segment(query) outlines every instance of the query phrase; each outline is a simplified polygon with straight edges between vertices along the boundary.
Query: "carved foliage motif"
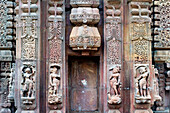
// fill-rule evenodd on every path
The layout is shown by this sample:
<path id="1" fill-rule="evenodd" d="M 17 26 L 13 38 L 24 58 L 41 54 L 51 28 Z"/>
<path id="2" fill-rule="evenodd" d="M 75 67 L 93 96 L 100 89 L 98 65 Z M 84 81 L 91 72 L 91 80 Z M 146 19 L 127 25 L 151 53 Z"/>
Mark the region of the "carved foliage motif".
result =
<path id="1" fill-rule="evenodd" d="M 33 105 L 35 102 L 35 89 L 36 85 L 35 87 L 36 79 L 36 75 L 35 66 L 29 64 L 25 64 L 22 69 L 22 74 L 21 89 L 21 98 L 23 105 Z"/>
<path id="2" fill-rule="evenodd" d="M 115 22 L 116 23 L 106 24 L 106 28 L 107 34 L 108 35 L 107 38 L 107 58 L 108 64 L 121 64 L 121 56 L 120 58 L 121 54 L 121 48 L 120 50 L 121 46 L 120 31 L 121 31 L 120 29 L 120 25 Z"/>
<path id="3" fill-rule="evenodd" d="M 64 23 L 60 22 L 54 22 L 52 23 L 51 21 L 49 28 L 49 36 L 50 34 L 49 43 L 49 48 L 50 54 L 49 52 L 50 56 L 50 59 L 49 57 L 50 62 L 57 63 L 61 63 L 62 61 L 62 52 L 61 54 L 62 50 L 61 48 L 62 44 L 62 32 L 61 34 L 62 30 L 61 32 L 62 28 L 62 24 Z"/>
<path id="4" fill-rule="evenodd" d="M 131 21 L 130 28 L 130 34 L 132 42 L 132 49 L 133 53 L 132 56 L 135 63 L 135 64 L 140 63 L 138 64 L 144 63 L 142 64 L 148 63 L 149 58 L 151 57 L 150 54 L 151 51 L 150 50 L 151 37 L 150 22 L 151 20 L 149 16 L 150 11 L 149 10 L 149 3 L 141 2 L 131 2 L 130 5 L 130 12 L 131 16 L 130 21 Z M 135 14 L 137 13 L 138 15 Z"/>
<path id="5" fill-rule="evenodd" d="M 133 49 L 133 59 L 136 64 L 139 63 L 148 63 L 150 51 L 149 52 L 150 48 L 150 32 L 148 31 L 149 29 L 150 28 L 148 23 L 131 23 L 131 36 L 133 43 L 132 45 Z"/>
<path id="6" fill-rule="evenodd" d="M 34 60 L 36 56 L 36 45 L 37 31 L 37 27 L 36 29 L 37 24 L 37 20 L 32 18 L 35 18 L 33 17 L 27 16 L 29 17 L 24 17 L 23 21 L 22 22 L 22 37 L 21 35 L 22 41 L 22 58 L 25 59 Z"/>

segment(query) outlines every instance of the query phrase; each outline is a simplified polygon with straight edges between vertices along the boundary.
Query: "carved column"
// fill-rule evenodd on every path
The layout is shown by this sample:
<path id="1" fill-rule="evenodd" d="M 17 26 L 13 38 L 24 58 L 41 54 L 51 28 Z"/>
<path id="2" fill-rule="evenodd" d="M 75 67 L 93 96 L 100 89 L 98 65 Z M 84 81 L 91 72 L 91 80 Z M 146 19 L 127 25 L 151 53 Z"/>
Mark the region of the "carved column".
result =
<path id="1" fill-rule="evenodd" d="M 10 87 L 9 83 L 12 82 L 14 82 L 9 78 L 11 78 L 10 73 L 11 73 L 11 69 L 14 68 L 14 63 L 13 63 L 15 58 L 14 54 L 15 42 L 14 44 L 15 36 L 14 38 L 15 34 L 14 19 L 14 10 L 15 4 L 13 1 L 9 0 L 1 0 L 0 3 L 0 112 L 7 113 L 11 112 L 12 111 L 8 108 L 11 107 L 12 109 L 11 104 L 12 104 L 14 100 L 13 96 L 12 94 L 9 98 L 8 96 L 10 92 Z"/>
<path id="2" fill-rule="evenodd" d="M 16 66 L 15 87 L 15 93 L 17 112 L 18 113 L 22 112 L 23 113 L 27 112 L 32 113 L 38 113 L 39 111 L 39 76 L 40 70 L 39 66 L 40 50 L 40 28 L 39 24 L 40 20 L 40 1 L 38 0 L 19 0 L 15 2 L 17 3 L 16 12 L 17 13 L 16 18 L 17 23 L 16 24 Z"/>
<path id="3" fill-rule="evenodd" d="M 134 93 L 131 94 L 132 102 L 131 110 L 136 112 L 134 113 L 152 113 L 152 110 L 150 109 L 153 104 L 155 100 L 159 100 L 155 96 L 156 91 L 154 91 L 158 88 L 154 87 L 157 83 L 155 82 L 156 83 L 152 82 L 157 79 L 156 78 L 154 74 L 154 68 L 152 65 L 151 46 L 151 31 L 150 26 L 151 22 L 151 18 L 149 17 L 150 13 L 149 6 L 150 8 L 150 0 L 146 1 L 131 1 L 129 4 L 130 12 L 129 10 L 130 18 L 130 26 L 129 24 L 130 35 L 131 47 L 130 45 L 131 51 L 131 58 L 132 68 L 133 72 L 131 76 L 132 84 L 131 83 L 132 91 Z"/>
<path id="4" fill-rule="evenodd" d="M 105 28 L 105 52 L 106 50 L 105 55 L 106 60 L 105 63 L 105 67 L 106 73 L 105 71 L 107 83 L 107 103 L 108 107 L 107 111 L 110 113 L 117 112 L 115 113 L 120 113 L 121 110 L 120 109 L 122 106 L 122 88 L 121 90 L 122 82 L 122 74 L 123 74 L 121 70 L 122 70 L 122 57 L 120 56 L 124 55 L 122 53 L 122 20 L 121 13 L 122 15 L 121 6 L 121 1 L 117 1 L 107 0 L 107 2 L 105 2 L 106 11 Z"/>
<path id="5" fill-rule="evenodd" d="M 63 84 L 64 80 L 63 79 L 65 75 L 64 74 L 64 69 L 65 71 L 64 65 L 65 47 L 64 49 L 65 44 L 64 37 L 65 33 L 64 24 L 64 1 L 62 0 L 49 0 L 48 15 L 49 13 L 48 20 L 48 35 L 47 54 L 47 63 L 46 67 L 47 71 L 47 89 L 48 87 L 47 94 L 47 112 L 54 113 L 61 113 L 63 104 L 63 95 Z"/>

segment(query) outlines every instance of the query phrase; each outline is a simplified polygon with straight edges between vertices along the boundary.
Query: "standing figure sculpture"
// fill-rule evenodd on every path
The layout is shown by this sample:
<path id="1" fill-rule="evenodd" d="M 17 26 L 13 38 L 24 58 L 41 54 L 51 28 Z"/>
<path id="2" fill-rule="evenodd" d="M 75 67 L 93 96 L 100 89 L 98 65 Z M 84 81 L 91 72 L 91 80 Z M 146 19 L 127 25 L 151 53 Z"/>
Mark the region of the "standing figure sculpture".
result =
<path id="1" fill-rule="evenodd" d="M 119 68 L 114 68 L 111 75 L 109 79 L 110 81 L 110 86 L 114 91 L 115 95 L 118 96 L 118 86 L 120 82 L 120 75 Z"/>
<path id="2" fill-rule="evenodd" d="M 150 103 L 151 101 L 150 102 L 151 98 L 149 88 L 150 88 L 149 79 L 150 73 L 149 68 L 148 66 L 143 64 L 144 65 L 140 65 L 136 66 L 135 82 L 136 86 L 135 84 L 136 88 L 135 87 L 136 92 L 135 95 L 136 103 Z"/>
<path id="3" fill-rule="evenodd" d="M 148 93 L 147 90 L 148 92 L 147 83 L 149 75 L 149 72 L 148 72 L 146 67 L 140 67 L 140 71 L 139 69 L 140 76 L 137 78 L 138 82 L 140 89 L 139 87 L 140 91 L 140 96 L 146 97 Z"/>
<path id="4" fill-rule="evenodd" d="M 31 74 L 31 70 L 28 66 L 25 70 L 25 73 L 23 75 L 24 81 L 21 83 L 24 85 L 23 90 L 23 97 L 33 97 L 34 95 L 34 85 L 35 81 L 33 77 L 34 76 L 34 72 L 32 73 Z"/>
<path id="5" fill-rule="evenodd" d="M 50 104 L 54 104 L 61 103 L 61 95 L 59 91 L 60 83 L 60 68 L 57 64 L 53 64 L 55 65 L 50 66 L 50 70 L 49 81 L 49 85 L 48 89 L 49 87 L 48 96 L 48 101 Z"/>
<path id="6" fill-rule="evenodd" d="M 60 75 L 58 74 L 57 73 L 58 70 L 57 67 L 53 67 L 51 70 L 50 79 L 49 77 L 50 85 L 53 90 L 52 93 L 53 91 L 53 95 L 57 95 L 59 89 L 60 81 Z"/>
<path id="7" fill-rule="evenodd" d="M 110 87 L 110 91 L 108 95 L 109 100 L 108 101 L 109 104 L 119 104 L 121 102 L 120 93 L 120 75 L 121 77 L 120 72 L 120 67 L 119 66 L 115 66 L 117 67 L 113 68 L 112 73 L 109 78 Z"/>

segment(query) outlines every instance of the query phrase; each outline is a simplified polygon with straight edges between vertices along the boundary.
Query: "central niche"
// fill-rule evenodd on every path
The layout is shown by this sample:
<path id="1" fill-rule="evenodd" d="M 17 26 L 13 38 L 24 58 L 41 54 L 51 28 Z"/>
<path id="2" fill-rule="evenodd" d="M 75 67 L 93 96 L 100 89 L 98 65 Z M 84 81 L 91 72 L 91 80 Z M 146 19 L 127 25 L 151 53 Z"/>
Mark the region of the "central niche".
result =
<path id="1" fill-rule="evenodd" d="M 80 57 L 72 57 L 70 58 L 69 59 L 69 81 L 69 107 L 70 105 L 69 111 L 72 113 L 83 112 L 89 112 L 94 113 L 98 112 L 99 96 L 99 76 L 98 72 L 99 70 L 98 66 L 99 62 L 98 58 Z"/>

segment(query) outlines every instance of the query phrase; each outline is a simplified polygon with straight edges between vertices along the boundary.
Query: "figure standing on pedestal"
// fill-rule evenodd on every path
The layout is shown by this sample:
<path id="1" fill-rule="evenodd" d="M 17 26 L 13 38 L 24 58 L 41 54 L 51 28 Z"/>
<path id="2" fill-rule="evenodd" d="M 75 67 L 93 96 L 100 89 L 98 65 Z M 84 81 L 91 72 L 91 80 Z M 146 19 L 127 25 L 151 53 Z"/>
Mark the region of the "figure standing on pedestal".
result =
<path id="1" fill-rule="evenodd" d="M 108 95 L 109 100 L 108 101 L 109 104 L 119 104 L 121 102 L 120 93 L 120 75 L 121 77 L 120 70 L 120 69 L 117 65 L 114 69 L 113 67 L 112 73 L 109 78 L 110 87 L 110 91 Z"/>

